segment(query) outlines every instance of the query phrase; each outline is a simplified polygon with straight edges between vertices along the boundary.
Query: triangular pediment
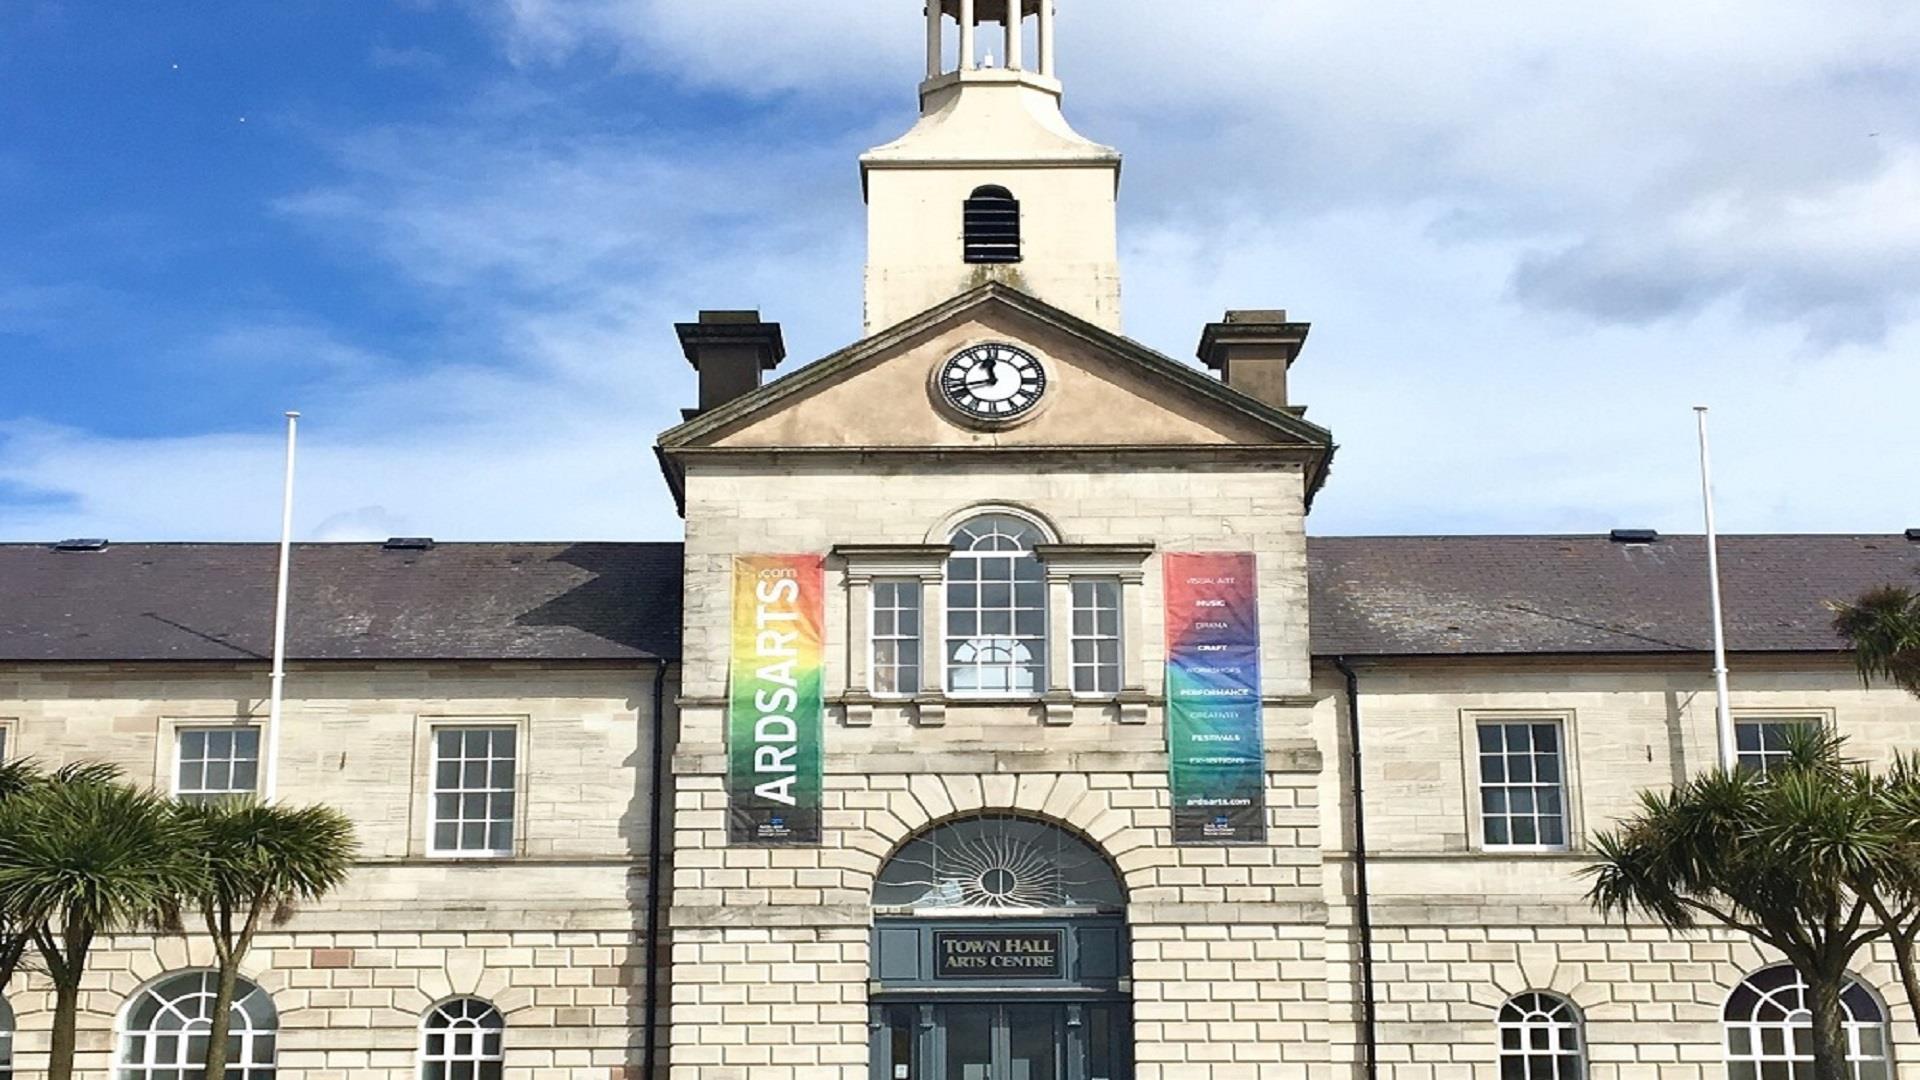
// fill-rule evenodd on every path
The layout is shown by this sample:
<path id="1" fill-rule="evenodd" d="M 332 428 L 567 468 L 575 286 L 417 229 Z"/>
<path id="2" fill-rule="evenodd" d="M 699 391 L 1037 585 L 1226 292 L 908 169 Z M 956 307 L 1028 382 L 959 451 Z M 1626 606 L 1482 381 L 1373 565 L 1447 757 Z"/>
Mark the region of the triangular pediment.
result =
<path id="1" fill-rule="evenodd" d="M 1265 405 L 1185 365 L 1003 285 L 990 283 L 782 378 L 663 434 L 660 449 L 670 457 L 678 450 L 869 450 L 876 451 L 1271 448 L 1323 455 L 1332 448 L 1330 433 L 1284 410 Z M 1017 344 L 1041 358 L 1050 381 L 1041 405 L 1020 422 L 998 427 L 969 422 L 940 401 L 932 379 L 938 366 L 961 349 L 990 340 Z"/>

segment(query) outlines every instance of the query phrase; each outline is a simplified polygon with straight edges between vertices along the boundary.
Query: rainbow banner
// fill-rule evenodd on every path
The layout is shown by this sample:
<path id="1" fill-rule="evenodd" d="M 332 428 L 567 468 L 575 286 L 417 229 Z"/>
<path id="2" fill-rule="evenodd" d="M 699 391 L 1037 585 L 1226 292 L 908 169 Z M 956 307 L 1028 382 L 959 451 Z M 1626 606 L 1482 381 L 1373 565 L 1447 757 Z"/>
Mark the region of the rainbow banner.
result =
<path id="1" fill-rule="evenodd" d="M 1167 650 L 1166 693 L 1174 842 L 1181 844 L 1250 844 L 1266 842 L 1259 630 L 1255 557 L 1250 553 L 1170 553 L 1164 556 Z"/>
<path id="2" fill-rule="evenodd" d="M 824 558 L 817 555 L 743 555 L 735 557 L 728 735 L 729 761 L 729 836 L 732 844 L 775 846 L 817 845 L 822 842 L 822 766 Z"/>

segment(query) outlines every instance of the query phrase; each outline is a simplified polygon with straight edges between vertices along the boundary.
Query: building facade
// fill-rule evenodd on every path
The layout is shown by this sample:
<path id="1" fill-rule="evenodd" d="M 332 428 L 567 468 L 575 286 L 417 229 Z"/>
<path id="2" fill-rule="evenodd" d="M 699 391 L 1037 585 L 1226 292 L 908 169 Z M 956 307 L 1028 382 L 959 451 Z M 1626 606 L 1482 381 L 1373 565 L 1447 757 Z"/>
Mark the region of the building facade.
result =
<path id="1" fill-rule="evenodd" d="M 1660 536 L 1308 538 L 1336 444 L 1287 391 L 1310 328 L 1277 310 L 1231 312 L 1202 332 L 1197 369 L 1122 336 L 1115 214 L 1120 155 L 1077 134 L 1062 115 L 1051 0 L 947 0 L 929 5 L 920 121 L 860 161 L 871 221 L 863 338 L 769 382 L 786 355 L 779 328 L 753 312 L 710 311 L 678 329 L 699 386 L 686 422 L 660 435 L 659 463 L 686 522 L 683 544 L 309 544 L 295 548 L 288 700 L 279 733 L 264 730 L 274 551 L 261 545 L 0 545 L 0 725 L 7 757 L 106 761 L 185 799 L 244 793 L 341 806 L 357 823 L 362 859 L 346 888 L 260 939 L 238 1013 L 243 1080 L 425 1077 L 716 1080 L 1178 1080 L 1767 1077 L 1793 1075 L 1798 981 L 1740 935 L 1604 922 L 1583 899 L 1587 845 L 1636 798 L 1718 759 L 1701 542 Z M 1724 553 L 1741 759 L 1758 769 L 1792 724 L 1829 724 L 1871 758 L 1920 738 L 1920 701 L 1858 684 L 1821 605 L 1920 572 L 1920 535 L 1727 538 Z M 84 998 L 82 1075 L 184 1079 L 205 1004 L 209 951 L 195 934 L 117 936 L 98 951 Z M 1883 955 L 1859 965 L 1850 1031 L 1862 1079 L 1920 1073 L 1920 1040 Z M 51 994 L 31 972 L 6 989 L 8 1068 L 26 1078 L 44 1069 Z"/>

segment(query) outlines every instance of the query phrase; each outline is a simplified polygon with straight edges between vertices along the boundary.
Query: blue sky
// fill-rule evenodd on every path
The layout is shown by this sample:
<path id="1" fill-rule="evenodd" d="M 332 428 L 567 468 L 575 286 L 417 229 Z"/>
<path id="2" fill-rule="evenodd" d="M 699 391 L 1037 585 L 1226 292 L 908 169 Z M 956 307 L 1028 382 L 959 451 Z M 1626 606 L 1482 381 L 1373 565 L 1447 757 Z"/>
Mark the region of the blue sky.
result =
<path id="1" fill-rule="evenodd" d="M 305 411 L 299 530 L 307 538 L 652 538 L 678 534 L 649 446 L 693 392 L 670 325 L 701 307 L 758 307 L 785 325 L 795 361 L 824 354 L 857 336 L 863 218 L 853 157 L 910 124 L 920 36 L 916 0 L 833 0 L 805 22 L 777 1 L 510 0 L 112 5 L 13 0 L 0 16 L 0 540 L 266 538 L 276 530 L 280 410 Z M 1527 5 L 1228 1 L 1171 8 L 1158 0 L 1059 0 L 1069 111 L 1080 130 L 1128 153 L 1122 224 L 1128 332 L 1179 357 L 1224 307 L 1285 307 L 1316 327 L 1296 373 L 1297 393 L 1344 446 L 1311 526 L 1318 532 L 1597 531 L 1618 525 L 1697 528 L 1690 405 L 1714 404 L 1722 518 L 1729 529 L 1893 531 L 1920 524 L 1917 301 L 1920 269 L 1920 11 L 1892 0 Z"/>

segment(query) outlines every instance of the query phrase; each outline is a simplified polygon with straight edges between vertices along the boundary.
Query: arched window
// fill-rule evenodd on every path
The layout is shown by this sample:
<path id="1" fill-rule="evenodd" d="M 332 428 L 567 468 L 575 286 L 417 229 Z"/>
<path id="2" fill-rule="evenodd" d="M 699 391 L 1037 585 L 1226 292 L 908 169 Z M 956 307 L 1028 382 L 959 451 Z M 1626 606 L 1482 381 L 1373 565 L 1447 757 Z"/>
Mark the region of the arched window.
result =
<path id="1" fill-rule="evenodd" d="M 1012 263 L 1021 261 L 1021 227 L 1019 202 L 1005 187 L 989 185 L 977 188 L 965 202 L 963 212 L 964 242 L 964 258 L 967 263 Z"/>
<path id="2" fill-rule="evenodd" d="M 0 1080 L 10 1080 L 13 1076 L 13 1054 L 16 1025 L 15 1015 L 10 1005 L 4 998 L 0 998 Z"/>
<path id="3" fill-rule="evenodd" d="M 989 814 L 950 821 L 927 830 L 905 843 L 884 866 L 875 883 L 874 906 L 884 909 L 978 909 L 986 911 L 1083 909 L 1089 911 L 1118 911 L 1125 903 L 1123 887 L 1108 861 L 1087 842 L 1053 825 L 1006 814 Z"/>
<path id="4" fill-rule="evenodd" d="M 1725 1005 L 1724 1020 L 1730 1080 L 1809 1080 L 1813 1075 L 1811 1014 L 1807 1003 L 1807 985 L 1792 965 L 1779 965 L 1756 972 L 1735 989 Z M 1885 1013 L 1876 999 L 1862 984 L 1851 979 L 1842 994 L 1849 1059 L 1855 1080 L 1885 1080 L 1889 1075 Z"/>
<path id="5" fill-rule="evenodd" d="M 217 987 L 217 975 L 212 972 L 188 972 L 167 977 L 135 995 L 126 1009 L 119 1055 L 119 1080 L 174 1080 L 199 1074 L 205 1061 L 207 1031 Z M 227 1080 L 268 1080 L 275 1075 L 276 1012 L 268 995 L 255 985 L 241 978 L 230 1014 Z"/>
<path id="6" fill-rule="evenodd" d="M 987 514 L 967 521 L 953 533 L 953 551 L 946 563 L 946 649 L 948 690 L 958 693 L 991 694 L 1034 694 L 1045 688 L 1047 610 L 1045 572 L 1033 548 L 1047 539 L 1035 525 L 1011 514 Z"/>
<path id="7" fill-rule="evenodd" d="M 1585 1076 L 1581 1019 L 1570 1001 L 1552 994 L 1529 992 L 1512 997 L 1500 1010 L 1497 1021 L 1500 1039 L 1500 1080 L 1580 1080 Z"/>
<path id="8" fill-rule="evenodd" d="M 424 1020 L 420 1080 L 501 1080 L 504 1067 L 503 1034 L 505 1025 L 501 1014 L 490 1003 L 474 998 L 456 998 L 434 1008 Z"/>

